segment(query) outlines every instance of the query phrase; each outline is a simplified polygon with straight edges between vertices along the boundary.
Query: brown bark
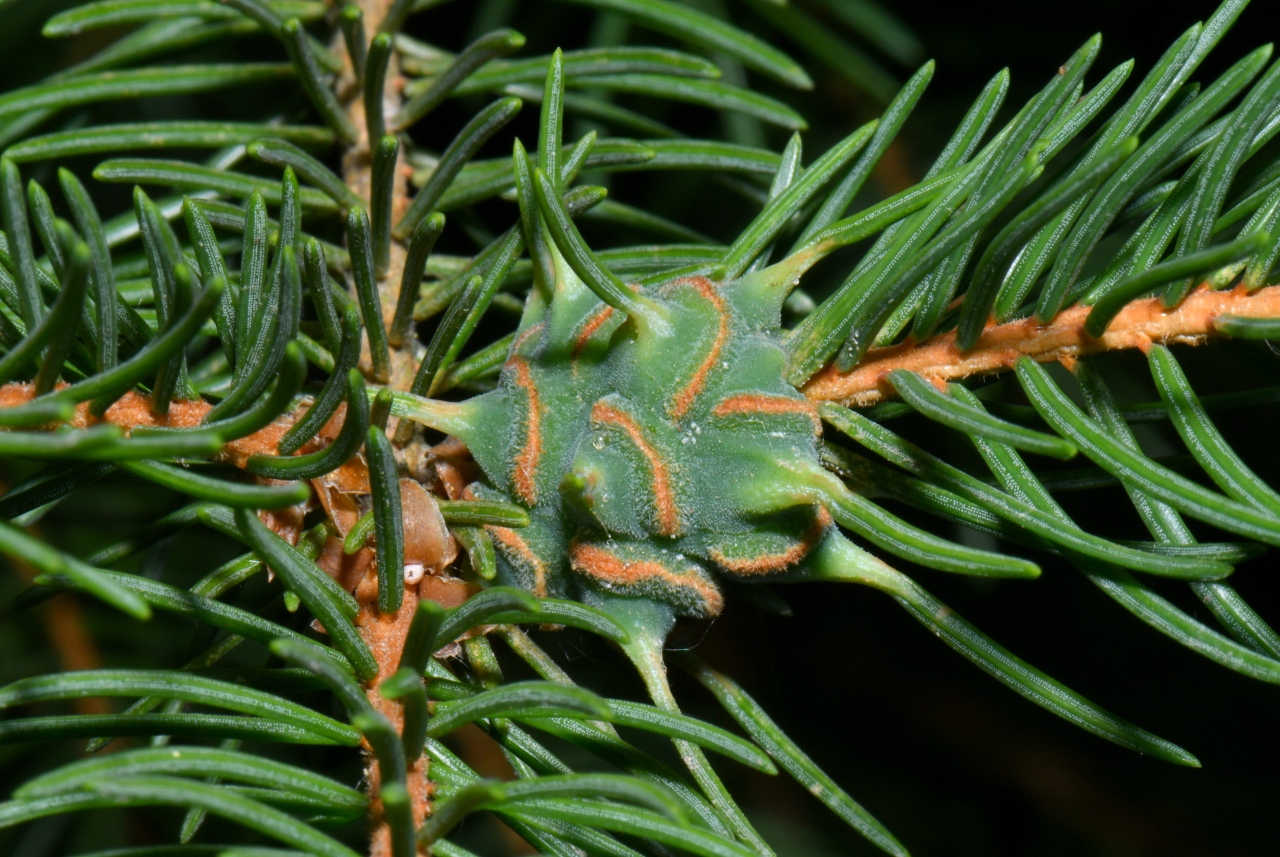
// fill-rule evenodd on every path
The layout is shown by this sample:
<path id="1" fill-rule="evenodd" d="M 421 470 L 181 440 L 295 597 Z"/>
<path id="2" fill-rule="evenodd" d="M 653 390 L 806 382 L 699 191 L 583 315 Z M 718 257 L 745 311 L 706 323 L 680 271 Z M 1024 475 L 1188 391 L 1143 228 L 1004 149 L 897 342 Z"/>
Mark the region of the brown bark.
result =
<path id="1" fill-rule="evenodd" d="M 357 141 L 342 154 L 342 173 L 345 184 L 365 201 L 370 200 L 372 180 L 372 148 L 378 141 L 369 141 L 362 87 L 356 81 L 343 43 L 340 37 L 335 42 L 335 51 L 343 55 L 345 68 L 337 83 L 337 90 L 347 114 L 357 131 Z M 385 325 L 390 324 L 397 301 L 406 258 L 406 247 L 402 242 L 392 240 L 389 268 L 378 280 Z M 399 348 L 392 348 L 392 374 L 389 386 L 407 391 L 417 370 L 416 354 L 418 342 L 411 328 Z M 393 53 L 390 59 L 382 102 L 383 115 L 389 120 L 400 108 L 404 79 L 400 72 L 397 55 Z M 397 222 L 409 205 L 408 179 L 412 171 L 402 160 L 395 171 L 392 202 L 392 223 Z M 363 12 L 366 35 L 372 38 L 392 5 L 392 0 L 355 0 Z M 362 358 L 362 368 L 369 372 L 367 345 Z"/>
<path id="2" fill-rule="evenodd" d="M 377 605 L 377 578 L 374 564 L 370 562 L 354 592 L 361 609 L 355 623 L 379 665 L 379 676 L 367 687 L 367 695 L 374 708 L 387 717 L 399 732 L 403 727 L 402 704 L 382 698 L 377 685 L 395 672 L 419 598 L 419 584 L 407 585 L 400 610 L 392 615 L 380 614 Z M 346 60 L 346 68 L 338 82 L 338 92 L 350 119 L 357 130 L 357 142 L 342 154 L 343 178 L 348 187 L 365 200 L 371 199 L 372 171 L 371 150 L 379 142 L 368 138 L 362 87 L 356 83 L 350 59 L 341 45 L 334 45 Z M 376 759 L 366 746 L 366 783 L 373 802 L 370 857 L 391 857 L 391 838 L 380 808 L 381 773 Z M 389 267 L 379 278 L 378 287 L 386 326 L 390 324 L 398 298 L 407 250 L 401 242 L 392 240 Z M 426 756 L 409 760 L 407 788 L 411 799 L 415 828 L 430 815 L 431 787 Z M 411 328 L 400 346 L 392 349 L 390 388 L 408 390 L 416 372 L 418 343 Z M 388 120 L 399 109 L 403 82 L 394 52 L 390 60 L 381 108 Z M 362 12 L 367 37 L 375 36 L 394 0 L 353 0 Z M 408 206 L 408 170 L 400 163 L 395 170 L 391 222 L 397 222 Z M 423 597 L 446 597 L 429 575 L 421 583 Z M 367 376 L 369 369 L 367 343 L 361 362 Z M 424 845 L 419 853 L 429 853 Z"/>
<path id="3" fill-rule="evenodd" d="M 870 351 L 861 363 L 849 372 L 840 372 L 833 366 L 825 367 L 804 386 L 803 391 L 811 400 L 839 402 L 851 406 L 867 406 L 895 394 L 886 377 L 890 371 L 901 368 L 914 371 L 936 384 L 1008 370 L 1023 355 L 1039 362 L 1059 361 L 1069 366 L 1081 355 L 1135 347 L 1145 352 L 1154 343 L 1198 344 L 1218 335 L 1213 321 L 1222 314 L 1272 318 L 1280 316 L 1280 285 L 1249 293 L 1240 288 L 1228 291 L 1212 291 L 1202 285 L 1174 309 L 1166 310 L 1157 297 L 1134 301 L 1118 314 L 1101 336 L 1093 338 L 1082 329 L 1090 308 L 1078 306 L 1067 309 L 1048 325 L 1040 325 L 1032 319 L 988 326 L 972 349 L 960 353 L 953 331 L 918 343 L 910 342 Z"/>

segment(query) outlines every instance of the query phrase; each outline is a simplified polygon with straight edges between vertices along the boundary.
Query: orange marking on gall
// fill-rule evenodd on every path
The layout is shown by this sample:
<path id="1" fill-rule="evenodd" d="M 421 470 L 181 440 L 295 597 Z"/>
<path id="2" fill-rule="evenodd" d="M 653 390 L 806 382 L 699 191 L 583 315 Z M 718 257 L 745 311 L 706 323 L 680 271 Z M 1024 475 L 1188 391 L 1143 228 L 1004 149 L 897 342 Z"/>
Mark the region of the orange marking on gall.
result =
<path id="1" fill-rule="evenodd" d="M 531 338 L 535 336 L 540 335 L 544 327 L 543 323 L 539 323 L 532 326 L 521 333 L 518 336 L 513 342 L 511 349 L 511 354 L 518 354 L 526 342 Z"/>
<path id="2" fill-rule="evenodd" d="M 637 448 L 641 451 L 649 463 L 653 478 L 654 499 L 658 517 L 659 535 L 674 536 L 680 533 L 679 515 L 666 464 L 645 439 L 639 427 L 628 414 L 599 400 L 592 408 L 591 416 L 592 422 L 613 424 L 623 429 Z"/>
<path id="3" fill-rule="evenodd" d="M 592 545 L 579 543 L 572 546 L 570 556 L 572 567 L 606 583 L 624 586 L 636 585 L 648 579 L 656 578 L 672 585 L 693 590 L 703 602 L 708 615 L 718 615 L 723 607 L 723 597 L 718 588 L 699 578 L 679 575 L 657 562 L 649 561 L 627 562 L 607 550 Z"/>
<path id="4" fill-rule="evenodd" d="M 590 339 L 611 316 L 614 311 L 613 307 L 606 305 L 600 308 L 591 316 L 586 321 L 571 350 L 571 359 L 577 359 L 581 351 L 586 345 Z"/>
<path id="5" fill-rule="evenodd" d="M 672 419 L 679 420 L 686 414 L 704 387 L 709 373 L 718 360 L 729 335 L 728 319 L 724 303 L 711 281 L 703 277 L 680 280 L 676 285 L 689 285 L 714 306 L 719 316 L 717 334 L 710 350 L 684 388 L 674 396 L 669 406 L 668 412 Z"/>
<path id="6" fill-rule="evenodd" d="M 515 384 L 525 390 L 528 398 L 528 406 L 527 435 L 524 444 L 516 456 L 513 477 L 516 493 L 524 502 L 531 505 L 536 502 L 536 471 L 542 452 L 541 423 L 541 406 L 540 397 L 527 362 L 523 357 L 513 357 L 508 363 L 514 370 Z"/>
<path id="7" fill-rule="evenodd" d="M 818 507 L 818 514 L 812 524 L 797 543 L 785 551 L 775 554 L 767 554 L 752 558 L 730 558 L 717 549 L 710 550 L 711 559 L 726 570 L 741 575 L 750 576 L 767 574 L 781 571 L 803 559 L 813 547 L 832 521 L 830 514 L 823 507 Z"/>
<path id="8" fill-rule="evenodd" d="M 815 432 L 820 431 L 820 423 L 814 404 L 806 399 L 793 399 L 788 397 L 763 394 L 738 394 L 726 398 L 716 405 L 712 412 L 714 416 L 722 417 L 752 413 L 769 415 L 794 413 L 806 415 L 814 425 Z"/>
<path id="9" fill-rule="evenodd" d="M 510 528 L 488 525 L 485 529 L 510 553 L 527 566 L 533 573 L 535 581 L 534 594 L 539 597 L 547 597 L 546 576 L 546 567 L 521 536 Z"/>

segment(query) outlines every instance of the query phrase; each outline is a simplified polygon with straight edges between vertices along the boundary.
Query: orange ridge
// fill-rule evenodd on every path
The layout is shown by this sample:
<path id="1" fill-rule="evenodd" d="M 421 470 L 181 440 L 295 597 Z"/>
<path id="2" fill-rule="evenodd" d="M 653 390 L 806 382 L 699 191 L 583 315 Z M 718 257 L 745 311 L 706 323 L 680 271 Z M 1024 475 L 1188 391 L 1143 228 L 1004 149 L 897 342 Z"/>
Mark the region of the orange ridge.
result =
<path id="1" fill-rule="evenodd" d="M 678 281 L 673 286 L 687 285 L 692 287 L 705 299 L 712 304 L 718 314 L 718 327 L 715 339 L 710 350 L 684 388 L 674 396 L 669 407 L 669 414 L 673 420 L 680 420 L 688 411 L 705 385 L 707 377 L 719 358 L 729 334 L 728 318 L 723 300 L 717 292 L 713 283 L 705 277 L 683 279 Z"/>
<path id="2" fill-rule="evenodd" d="M 785 551 L 775 554 L 767 554 L 756 557 L 743 559 L 727 557 L 722 551 L 713 548 L 710 552 L 711 559 L 722 568 L 729 572 L 744 576 L 764 575 L 781 571 L 803 559 L 814 546 L 832 522 L 832 518 L 825 508 L 819 506 L 814 521 L 796 543 Z"/>
<path id="3" fill-rule="evenodd" d="M 666 464 L 644 437 L 639 427 L 628 414 L 602 401 L 597 401 L 591 410 L 591 420 L 596 423 L 616 425 L 624 430 L 649 463 L 653 479 L 654 500 L 657 512 L 659 535 L 671 537 L 678 535 L 680 531 L 679 513 Z"/>
<path id="4" fill-rule="evenodd" d="M 712 412 L 713 416 L 724 417 L 753 413 L 770 415 L 785 414 L 801 414 L 807 416 L 814 425 L 815 433 L 820 431 L 821 426 L 814 404 L 806 399 L 797 399 L 776 395 L 747 393 L 730 396 L 718 403 Z"/>
<path id="5" fill-rule="evenodd" d="M 656 561 L 627 562 L 607 550 L 586 543 L 576 543 L 571 548 L 571 563 L 575 569 L 601 581 L 620 586 L 634 586 L 646 580 L 655 578 L 677 587 L 691 589 L 700 597 L 709 616 L 718 615 L 723 608 L 723 597 L 717 587 L 695 576 L 679 575 Z"/>
<path id="6" fill-rule="evenodd" d="M 534 505 L 537 495 L 536 472 L 542 453 L 541 423 L 542 409 L 540 397 L 527 361 L 522 357 L 513 357 L 507 364 L 515 369 L 514 383 L 525 390 L 528 398 L 527 436 L 524 444 L 516 456 L 514 463 L 513 481 L 517 495 L 528 505 Z"/>

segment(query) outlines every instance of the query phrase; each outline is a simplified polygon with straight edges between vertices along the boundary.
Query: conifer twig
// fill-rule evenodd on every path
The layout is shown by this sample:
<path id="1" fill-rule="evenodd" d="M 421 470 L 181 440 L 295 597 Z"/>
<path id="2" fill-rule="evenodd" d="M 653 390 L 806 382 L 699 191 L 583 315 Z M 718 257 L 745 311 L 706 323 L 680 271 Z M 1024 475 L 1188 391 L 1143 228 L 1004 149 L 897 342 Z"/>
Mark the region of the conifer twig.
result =
<path id="1" fill-rule="evenodd" d="M 360 86 L 341 37 L 336 37 L 334 50 L 344 57 L 345 67 L 336 85 L 348 117 L 357 131 L 357 141 L 342 154 L 342 173 L 345 185 L 368 204 L 372 201 L 373 149 L 377 142 L 369 140 L 362 86 Z M 406 260 L 406 246 L 393 238 L 390 249 L 390 264 L 377 281 L 387 326 L 391 323 Z M 390 387 L 407 391 L 416 371 L 417 338 L 410 331 L 398 348 L 392 350 L 392 370 Z M 392 50 L 387 71 L 382 104 L 385 117 L 394 115 L 399 109 L 404 80 L 400 73 L 397 55 Z M 394 171 L 391 205 L 391 221 L 396 223 L 409 206 L 408 169 L 401 163 Z M 393 4 L 393 0 L 350 0 L 362 10 L 365 34 L 374 35 Z"/>
<path id="2" fill-rule="evenodd" d="M 379 677 L 367 688 L 368 701 L 400 731 L 404 728 L 402 703 L 385 698 L 379 693 L 376 685 L 396 672 L 409 626 L 418 604 L 418 586 L 406 586 L 401 608 L 391 616 L 379 614 L 377 600 L 377 575 L 370 569 L 354 591 L 361 610 L 355 624 L 379 664 Z M 349 189 L 372 206 L 373 188 L 373 150 L 379 141 L 369 139 L 361 81 L 365 75 L 356 73 L 340 37 L 334 47 L 345 59 L 345 68 L 339 80 L 339 94 L 352 125 L 357 129 L 357 141 L 342 154 L 343 179 Z M 406 245 L 393 239 L 390 245 L 390 262 L 377 281 L 385 318 L 377 320 L 366 319 L 366 327 L 371 324 L 391 325 L 406 260 Z M 366 780 L 373 805 L 370 857 L 390 857 L 392 850 L 390 831 L 382 817 L 379 795 L 381 779 L 377 758 L 366 751 Z M 425 754 L 408 761 L 407 782 L 415 829 L 430 815 L 431 790 Z M 391 354 L 390 388 L 407 390 L 416 373 L 417 340 L 411 328 Z M 391 52 L 383 89 L 382 108 L 384 116 L 392 116 L 399 110 L 403 83 L 395 51 Z M 353 0 L 363 14 L 365 38 L 375 35 L 392 7 L 395 0 Z M 409 205 L 407 171 L 398 165 L 393 170 L 391 201 L 391 223 L 398 221 Z M 368 367 L 366 351 L 361 360 L 362 367 Z"/>
<path id="3" fill-rule="evenodd" d="M 896 395 L 886 377 L 895 369 L 908 369 L 939 385 L 951 381 L 1009 370 L 1019 357 L 1027 356 L 1039 362 L 1060 361 L 1069 367 L 1081 355 L 1136 347 L 1145 352 L 1152 343 L 1198 344 L 1219 335 L 1214 327 L 1215 318 L 1227 314 L 1249 317 L 1275 317 L 1280 314 L 1280 286 L 1272 286 L 1250 293 L 1242 288 L 1216 292 L 1202 285 L 1171 311 L 1164 308 L 1158 296 L 1134 301 L 1118 314 L 1100 337 L 1089 337 L 1083 327 L 1091 308 L 1077 305 L 1062 312 L 1050 324 L 1041 326 L 1033 318 L 996 325 L 990 323 L 971 350 L 960 352 L 956 347 L 954 330 L 918 343 L 910 342 L 872 350 L 853 370 L 841 373 L 831 364 L 815 375 L 802 389 L 811 400 L 839 402 L 851 406 L 867 406 Z"/>

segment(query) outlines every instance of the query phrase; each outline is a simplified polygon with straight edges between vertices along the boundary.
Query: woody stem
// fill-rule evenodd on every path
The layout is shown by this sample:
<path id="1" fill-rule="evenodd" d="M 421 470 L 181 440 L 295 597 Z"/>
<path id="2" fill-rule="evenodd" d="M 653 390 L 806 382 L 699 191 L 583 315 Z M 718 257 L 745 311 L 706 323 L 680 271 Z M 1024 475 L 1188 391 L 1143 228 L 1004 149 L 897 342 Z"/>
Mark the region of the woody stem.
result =
<path id="1" fill-rule="evenodd" d="M 859 365 L 844 373 L 829 365 L 812 378 L 802 389 L 811 400 L 839 402 L 851 406 L 868 406 L 896 394 L 886 378 L 893 369 L 908 369 L 938 384 L 1010 369 L 1019 357 L 1027 356 L 1039 362 L 1059 361 L 1069 366 L 1081 356 L 1104 351 L 1135 348 L 1145 351 L 1153 343 L 1199 344 L 1221 335 L 1214 324 L 1221 315 L 1273 318 L 1280 315 L 1280 286 L 1272 286 L 1250 293 L 1241 288 L 1228 291 L 1214 291 L 1202 286 L 1173 309 L 1165 309 L 1159 298 L 1137 299 L 1119 313 L 1100 337 L 1090 337 L 1083 329 L 1090 307 L 1077 306 L 1066 310 L 1046 326 L 1031 319 L 988 326 L 972 348 L 961 353 L 956 346 L 953 331 L 917 343 L 911 342 L 870 351 Z"/>
<path id="2" fill-rule="evenodd" d="M 378 663 L 379 677 L 367 687 L 367 696 L 373 707 L 387 717 L 399 732 L 404 728 L 404 715 L 401 703 L 384 699 L 377 685 L 396 671 L 407 633 L 418 602 L 417 586 L 406 587 L 400 609 L 394 615 L 381 614 L 378 610 L 376 576 L 371 570 L 354 592 L 361 608 L 355 623 Z M 372 149 L 380 142 L 368 138 L 363 89 L 357 82 L 351 60 L 339 38 L 334 50 L 345 57 L 346 67 L 336 83 L 339 96 L 358 137 L 342 155 L 342 171 L 345 184 L 361 198 L 370 201 L 373 179 Z M 376 758 L 366 749 L 366 780 L 373 803 L 370 857 L 392 857 L 392 839 L 383 814 L 380 798 L 381 774 Z M 378 290 L 383 310 L 383 319 L 366 319 L 366 325 L 378 324 L 389 325 L 397 302 L 406 259 L 406 246 L 393 238 L 388 268 L 379 276 Z M 415 828 L 420 826 L 431 811 L 431 787 L 426 756 L 408 760 L 407 784 Z M 407 391 L 416 371 L 417 339 L 411 329 L 397 348 L 393 348 L 390 387 Z M 380 106 L 384 116 L 393 116 L 400 107 L 402 82 L 397 56 L 392 51 Z M 349 0 L 361 9 L 367 39 L 376 35 L 394 0 Z M 398 163 L 394 169 L 391 211 L 393 223 L 401 217 L 409 204 L 407 174 Z M 418 853 L 426 855 L 425 845 Z"/>

